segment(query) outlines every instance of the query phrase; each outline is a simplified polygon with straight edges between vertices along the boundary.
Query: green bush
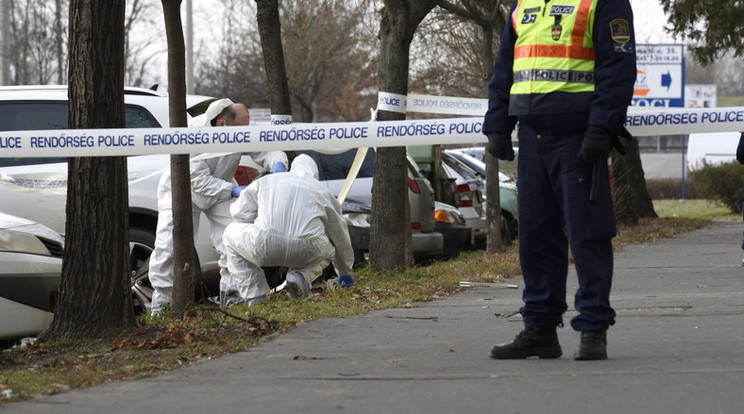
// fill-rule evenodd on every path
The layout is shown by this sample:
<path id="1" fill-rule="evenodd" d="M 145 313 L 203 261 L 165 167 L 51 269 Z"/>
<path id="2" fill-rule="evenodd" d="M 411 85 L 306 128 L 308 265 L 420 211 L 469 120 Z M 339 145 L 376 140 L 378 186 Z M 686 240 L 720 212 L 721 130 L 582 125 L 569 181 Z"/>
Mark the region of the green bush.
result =
<path id="1" fill-rule="evenodd" d="M 682 198 L 681 186 L 682 188 L 681 178 L 657 178 L 653 179 L 647 179 L 646 184 L 647 190 L 652 200 L 678 200 Z M 696 188 L 695 181 L 690 177 L 686 177 L 685 182 L 685 199 L 698 199 L 698 192 Z"/>
<path id="2" fill-rule="evenodd" d="M 744 168 L 735 161 L 712 166 L 704 161 L 703 167 L 693 172 L 692 174 L 698 193 L 701 197 L 706 199 L 720 202 L 736 214 L 742 212 L 742 201 L 744 201 Z"/>

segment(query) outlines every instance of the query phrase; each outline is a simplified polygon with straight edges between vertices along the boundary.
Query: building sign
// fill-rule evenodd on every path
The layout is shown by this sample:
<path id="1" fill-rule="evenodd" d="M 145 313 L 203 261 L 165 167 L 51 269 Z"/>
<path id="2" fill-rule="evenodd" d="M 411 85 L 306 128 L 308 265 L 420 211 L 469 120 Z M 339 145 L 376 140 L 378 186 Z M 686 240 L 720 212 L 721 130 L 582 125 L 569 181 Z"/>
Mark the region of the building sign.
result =
<path id="1" fill-rule="evenodd" d="M 646 107 L 684 107 L 684 52 L 683 45 L 670 44 L 644 45 L 638 44 L 636 48 L 637 60 L 637 75 L 633 98 L 633 106 Z"/>
<path id="2" fill-rule="evenodd" d="M 716 108 L 717 88 L 715 84 L 694 84 L 685 86 L 685 108 Z"/>

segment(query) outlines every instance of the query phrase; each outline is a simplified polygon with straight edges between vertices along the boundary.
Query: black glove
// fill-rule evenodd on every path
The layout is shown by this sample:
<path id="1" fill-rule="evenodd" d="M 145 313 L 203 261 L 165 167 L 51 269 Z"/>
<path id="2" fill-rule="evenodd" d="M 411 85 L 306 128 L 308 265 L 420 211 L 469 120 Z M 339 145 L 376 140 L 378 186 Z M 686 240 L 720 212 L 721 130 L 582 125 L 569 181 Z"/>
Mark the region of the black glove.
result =
<path id="1" fill-rule="evenodd" d="M 624 156 L 626 153 L 626 149 L 625 145 L 621 142 L 620 138 L 624 139 L 630 142 L 634 139 L 630 132 L 622 125 L 618 134 L 612 136 L 611 144 L 611 148 L 614 148 L 620 155 Z"/>
<path id="2" fill-rule="evenodd" d="M 739 141 L 736 152 L 736 158 L 737 160 L 740 164 L 744 165 L 744 132 L 742 132 Z"/>
<path id="3" fill-rule="evenodd" d="M 608 157 L 612 138 L 610 134 L 602 130 L 588 130 L 583 139 L 578 155 L 578 157 L 588 163 L 594 163 L 604 161 Z"/>
<path id="4" fill-rule="evenodd" d="M 513 161 L 515 157 L 515 153 L 512 146 L 511 137 L 509 136 L 504 137 L 493 134 L 488 137 L 488 142 L 487 149 L 490 154 L 495 157 L 501 160 L 508 161 Z"/>

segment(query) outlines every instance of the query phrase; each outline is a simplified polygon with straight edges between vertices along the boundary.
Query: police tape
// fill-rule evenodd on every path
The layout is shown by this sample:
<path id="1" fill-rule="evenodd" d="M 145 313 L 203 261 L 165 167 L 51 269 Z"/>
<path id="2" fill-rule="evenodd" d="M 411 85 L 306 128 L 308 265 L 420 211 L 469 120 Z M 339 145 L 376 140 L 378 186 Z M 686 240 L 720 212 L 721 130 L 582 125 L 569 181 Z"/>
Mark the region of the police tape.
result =
<path id="1" fill-rule="evenodd" d="M 407 97 L 407 108 L 408 112 L 428 113 L 454 115 L 471 116 L 484 116 L 488 108 L 488 99 L 469 98 L 446 96 L 441 96 L 425 95 L 410 93 Z"/>
<path id="2" fill-rule="evenodd" d="M 482 118 L 456 118 L 453 119 L 309 124 L 229 126 L 223 127 L 92 129 L 0 132 L 0 157 L 65 157 L 124 156 L 150 154 L 193 154 L 209 152 L 251 152 L 279 150 L 284 151 L 313 150 L 330 153 L 338 153 L 352 148 L 443 144 L 454 143 L 467 144 L 487 141 L 481 130 Z"/>
<path id="3" fill-rule="evenodd" d="M 377 109 L 382 110 L 401 113 L 405 114 L 408 110 L 408 103 L 407 105 L 408 97 L 404 95 L 380 91 L 378 94 L 378 98 Z"/>
<path id="4" fill-rule="evenodd" d="M 0 131 L 0 157 L 67 157 L 124 156 L 150 154 L 191 154 L 211 152 L 250 152 L 279 150 L 286 151 L 313 150 L 329 153 L 336 153 L 355 148 L 445 144 L 462 145 L 487 142 L 482 132 L 483 117 L 339 123 L 180 128 L 85 129 L 69 130 L 19 131 Z M 630 133 L 636 136 L 688 134 L 702 132 L 731 132 L 744 130 L 744 106 L 726 108 L 642 110 L 629 109 L 625 124 Z"/>

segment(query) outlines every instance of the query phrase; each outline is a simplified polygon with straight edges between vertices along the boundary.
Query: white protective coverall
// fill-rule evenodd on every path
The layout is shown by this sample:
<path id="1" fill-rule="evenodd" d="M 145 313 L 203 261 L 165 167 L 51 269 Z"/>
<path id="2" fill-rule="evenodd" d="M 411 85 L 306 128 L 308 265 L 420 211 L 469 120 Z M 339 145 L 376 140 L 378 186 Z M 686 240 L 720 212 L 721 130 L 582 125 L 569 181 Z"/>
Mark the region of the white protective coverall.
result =
<path id="1" fill-rule="evenodd" d="M 235 153 L 190 162 L 190 175 L 192 195 L 192 209 L 195 238 L 198 231 L 200 214 L 204 213 L 210 224 L 210 238 L 215 248 L 220 254 L 219 262 L 220 270 L 220 292 L 237 291 L 227 270 L 227 262 L 222 241 L 222 236 L 227 225 L 233 222 L 228 208 L 233 200 L 232 191 L 236 185 L 232 180 L 240 161 L 242 154 Z M 160 180 L 158 190 L 158 219 L 154 249 L 150 257 L 148 278 L 154 289 L 151 304 L 151 313 L 156 316 L 161 310 L 163 305 L 172 302 L 173 270 L 173 224 L 170 171 L 166 169 Z M 190 120 L 189 127 L 210 126 L 212 120 L 226 108 L 234 103 L 228 99 L 222 99 L 212 103 L 205 113 Z M 255 162 L 268 170 L 279 161 L 288 166 L 287 155 L 281 151 L 248 153 Z"/>
<path id="2" fill-rule="evenodd" d="M 289 268 L 289 272 L 299 272 L 310 285 L 332 261 L 338 275 L 351 275 L 354 257 L 346 222 L 341 213 L 341 206 L 325 184 L 318 181 L 318 167 L 309 156 L 302 154 L 293 160 L 290 171 L 286 173 L 267 175 L 251 183 L 229 208 L 235 222 L 227 226 L 223 238 L 228 260 L 228 268 L 242 297 L 247 300 L 268 294 L 270 290 L 261 266 L 284 266 Z"/>

